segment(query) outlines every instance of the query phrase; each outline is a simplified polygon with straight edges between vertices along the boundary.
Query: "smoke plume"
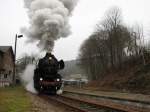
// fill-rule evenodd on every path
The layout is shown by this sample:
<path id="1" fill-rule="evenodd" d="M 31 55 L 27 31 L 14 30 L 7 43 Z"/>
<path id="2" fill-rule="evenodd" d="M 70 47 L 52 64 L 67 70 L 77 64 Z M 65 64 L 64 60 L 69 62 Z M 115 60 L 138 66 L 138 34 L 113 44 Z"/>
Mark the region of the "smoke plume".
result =
<path id="1" fill-rule="evenodd" d="M 23 83 L 25 86 L 26 90 L 27 90 L 33 93 L 37 93 L 37 92 L 34 87 L 33 78 L 34 73 L 35 65 L 30 64 L 28 65 L 27 65 L 25 70 L 21 78 L 23 82 Z"/>
<path id="2" fill-rule="evenodd" d="M 28 14 L 30 22 L 30 26 L 27 28 L 22 28 L 22 32 L 29 38 L 28 41 L 31 42 L 37 42 L 38 40 L 38 47 L 39 47 L 43 50 L 52 51 L 52 50 L 54 46 L 54 41 L 62 37 L 66 37 L 71 33 L 70 30 L 70 26 L 68 23 L 68 19 L 77 2 L 77 0 L 24 0 L 25 4 L 25 6 L 28 10 Z"/>

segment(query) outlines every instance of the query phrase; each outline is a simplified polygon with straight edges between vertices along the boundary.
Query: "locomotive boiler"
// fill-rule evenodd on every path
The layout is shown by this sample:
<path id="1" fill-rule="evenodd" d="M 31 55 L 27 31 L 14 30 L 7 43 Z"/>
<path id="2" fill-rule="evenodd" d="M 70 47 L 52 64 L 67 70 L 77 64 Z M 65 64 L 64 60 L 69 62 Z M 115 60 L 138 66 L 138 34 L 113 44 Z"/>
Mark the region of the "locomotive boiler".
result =
<path id="1" fill-rule="evenodd" d="M 61 88 L 62 84 L 62 78 L 60 74 L 57 72 L 62 69 L 63 69 L 65 65 L 64 66 L 64 61 L 62 60 L 58 61 L 55 57 L 55 56 L 50 53 L 46 53 L 45 57 L 39 60 L 38 66 L 37 67 L 34 71 L 34 78 L 33 76 L 34 83 L 34 87 L 38 92 L 39 93 L 45 93 L 52 94 L 56 94 L 57 91 Z"/>

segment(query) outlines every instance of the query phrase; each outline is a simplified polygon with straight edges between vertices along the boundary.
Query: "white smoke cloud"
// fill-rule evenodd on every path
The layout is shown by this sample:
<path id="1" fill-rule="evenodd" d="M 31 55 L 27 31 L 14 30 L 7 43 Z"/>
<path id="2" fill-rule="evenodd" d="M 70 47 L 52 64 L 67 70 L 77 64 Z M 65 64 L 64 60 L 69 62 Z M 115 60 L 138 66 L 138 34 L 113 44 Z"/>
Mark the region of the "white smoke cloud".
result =
<path id="1" fill-rule="evenodd" d="M 34 73 L 35 65 L 30 64 L 28 65 L 27 65 L 25 70 L 21 78 L 24 85 L 26 89 L 27 90 L 33 93 L 37 94 L 37 92 L 34 87 L 33 79 Z"/>
<path id="2" fill-rule="evenodd" d="M 26 34 L 26 35 L 29 39 L 29 43 L 30 42 L 38 41 L 38 46 L 43 50 L 52 50 L 54 46 L 54 41 L 62 37 L 66 37 L 71 33 L 70 29 L 70 25 L 68 23 L 69 16 L 70 16 L 72 11 L 77 3 L 77 0 L 24 0 L 25 4 L 25 6 L 28 10 L 28 15 L 30 20 L 30 24 L 29 28 L 22 28 L 22 32 Z"/>

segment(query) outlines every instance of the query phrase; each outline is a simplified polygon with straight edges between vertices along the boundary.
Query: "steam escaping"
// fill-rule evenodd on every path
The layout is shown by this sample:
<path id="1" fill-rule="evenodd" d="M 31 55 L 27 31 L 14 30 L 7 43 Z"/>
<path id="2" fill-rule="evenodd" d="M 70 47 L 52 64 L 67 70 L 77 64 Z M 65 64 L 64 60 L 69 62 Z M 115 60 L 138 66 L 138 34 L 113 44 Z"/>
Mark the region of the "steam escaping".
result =
<path id="1" fill-rule="evenodd" d="M 37 92 L 34 87 L 33 79 L 35 66 L 36 65 L 30 64 L 28 65 L 27 65 L 25 70 L 21 78 L 23 82 L 23 83 L 25 86 L 26 90 L 27 90 L 33 93 L 37 94 Z"/>
<path id="2" fill-rule="evenodd" d="M 22 32 L 29 38 L 28 42 L 34 42 L 38 41 L 38 45 L 42 50 L 51 51 L 53 51 L 52 50 L 54 46 L 54 41 L 62 37 L 66 37 L 71 33 L 70 30 L 70 26 L 68 23 L 68 19 L 77 2 L 77 0 L 24 0 L 25 4 L 25 6 L 28 10 L 28 15 L 30 20 L 30 24 L 29 28 L 22 28 Z"/>

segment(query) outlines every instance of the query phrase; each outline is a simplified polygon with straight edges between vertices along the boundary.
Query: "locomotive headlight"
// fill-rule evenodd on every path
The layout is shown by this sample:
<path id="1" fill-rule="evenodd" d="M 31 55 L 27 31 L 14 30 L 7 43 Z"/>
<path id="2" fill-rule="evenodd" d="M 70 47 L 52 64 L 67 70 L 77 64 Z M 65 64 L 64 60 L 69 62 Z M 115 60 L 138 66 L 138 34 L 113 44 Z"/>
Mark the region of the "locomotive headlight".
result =
<path id="1" fill-rule="evenodd" d="M 60 81 L 60 79 L 56 79 L 56 81 Z"/>
<path id="2" fill-rule="evenodd" d="M 44 78 L 40 78 L 40 81 L 44 80 L 42 79 Z"/>

